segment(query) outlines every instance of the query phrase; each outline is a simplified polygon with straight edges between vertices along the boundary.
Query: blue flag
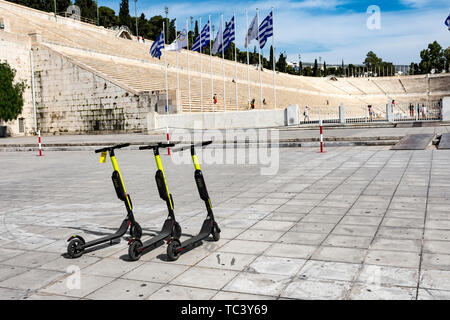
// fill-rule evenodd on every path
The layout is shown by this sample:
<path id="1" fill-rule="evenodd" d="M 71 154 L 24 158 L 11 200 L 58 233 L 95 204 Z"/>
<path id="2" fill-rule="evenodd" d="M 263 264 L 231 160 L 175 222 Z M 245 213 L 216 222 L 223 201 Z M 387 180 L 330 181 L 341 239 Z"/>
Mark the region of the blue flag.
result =
<path id="1" fill-rule="evenodd" d="M 259 27 L 259 40 L 260 48 L 262 49 L 265 45 L 267 41 L 267 39 L 273 36 L 273 18 L 272 11 L 262 22 Z"/>
<path id="2" fill-rule="evenodd" d="M 446 20 L 445 23 L 445 24 L 448 28 L 450 31 L 450 15 L 449 15 Z"/>
<path id="3" fill-rule="evenodd" d="M 201 33 L 196 39 L 192 47 L 192 51 L 195 51 L 200 52 L 200 49 L 204 47 L 209 43 L 210 39 L 210 25 L 208 20 L 208 23 L 204 26 L 202 31 Z"/>
<path id="4" fill-rule="evenodd" d="M 220 52 L 221 53 L 226 50 L 235 39 L 235 26 L 234 15 L 233 17 L 228 24 L 227 22 L 226 24 L 226 28 L 223 35 L 223 43 L 219 50 Z"/>
<path id="5" fill-rule="evenodd" d="M 152 57 L 156 57 L 156 58 L 160 59 L 162 52 L 161 54 L 161 49 L 164 49 L 164 30 L 163 30 L 156 40 L 155 40 L 150 49 L 150 53 Z"/>

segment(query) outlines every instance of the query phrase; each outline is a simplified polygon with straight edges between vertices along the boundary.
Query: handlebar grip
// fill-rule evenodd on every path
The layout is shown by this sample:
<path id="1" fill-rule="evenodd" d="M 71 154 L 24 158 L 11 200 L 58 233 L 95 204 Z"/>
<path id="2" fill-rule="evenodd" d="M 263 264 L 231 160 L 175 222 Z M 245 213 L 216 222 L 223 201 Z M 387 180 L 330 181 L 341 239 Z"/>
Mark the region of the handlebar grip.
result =
<path id="1" fill-rule="evenodd" d="M 119 149 L 128 147 L 132 144 L 128 143 L 124 143 L 126 144 L 120 144 L 112 147 L 112 149 Z"/>
<path id="2" fill-rule="evenodd" d="M 101 149 L 95 150 L 95 153 L 99 153 L 108 151 L 111 149 L 109 148 L 103 148 Z"/>
<path id="3" fill-rule="evenodd" d="M 115 149 L 119 149 L 124 148 L 130 146 L 130 143 L 124 143 L 126 144 L 122 144 L 116 145 L 112 147 L 108 147 L 96 150 L 95 149 L 95 153 L 98 153 L 110 151 Z"/>
<path id="4" fill-rule="evenodd" d="M 213 143 L 212 139 L 211 141 L 207 141 L 202 143 L 201 145 L 202 147 L 205 146 L 209 145 Z"/>
<path id="5" fill-rule="evenodd" d="M 139 150 L 148 150 L 158 148 L 165 148 L 174 147 L 175 145 L 175 143 L 163 143 L 159 142 L 161 143 L 151 145 L 143 146 L 139 147 Z"/>

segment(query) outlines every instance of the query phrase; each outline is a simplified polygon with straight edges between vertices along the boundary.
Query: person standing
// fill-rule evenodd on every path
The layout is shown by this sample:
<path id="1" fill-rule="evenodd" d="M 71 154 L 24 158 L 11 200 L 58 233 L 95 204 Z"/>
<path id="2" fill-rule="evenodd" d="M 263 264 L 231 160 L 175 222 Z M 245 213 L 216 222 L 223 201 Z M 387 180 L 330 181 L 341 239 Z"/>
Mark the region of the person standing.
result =
<path id="1" fill-rule="evenodd" d="M 409 110 L 410 108 L 410 117 L 413 118 L 414 116 L 414 108 L 413 104 L 410 103 Z"/>
<path id="2" fill-rule="evenodd" d="M 309 109 L 308 105 L 306 105 L 304 113 L 304 122 L 310 121 L 309 118 Z"/>

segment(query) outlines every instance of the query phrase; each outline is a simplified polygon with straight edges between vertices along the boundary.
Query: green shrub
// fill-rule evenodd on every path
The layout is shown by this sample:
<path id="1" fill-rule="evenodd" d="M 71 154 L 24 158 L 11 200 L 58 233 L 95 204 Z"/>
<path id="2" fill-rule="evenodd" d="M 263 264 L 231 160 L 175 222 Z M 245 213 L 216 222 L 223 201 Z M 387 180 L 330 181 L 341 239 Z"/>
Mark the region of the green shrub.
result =
<path id="1" fill-rule="evenodd" d="M 21 114 L 24 102 L 23 95 L 26 85 L 22 80 L 22 82 L 14 83 L 14 79 L 16 74 L 16 70 L 10 67 L 10 65 L 6 62 L 0 62 L 0 121 L 5 121 L 5 122 L 17 119 L 18 115 Z"/>

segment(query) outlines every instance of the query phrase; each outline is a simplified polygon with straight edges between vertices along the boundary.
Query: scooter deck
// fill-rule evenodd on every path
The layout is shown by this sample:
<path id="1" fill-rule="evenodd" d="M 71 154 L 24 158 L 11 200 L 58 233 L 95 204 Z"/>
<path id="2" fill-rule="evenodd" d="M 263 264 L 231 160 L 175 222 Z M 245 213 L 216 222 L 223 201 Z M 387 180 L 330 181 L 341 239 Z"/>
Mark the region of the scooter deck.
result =
<path id="1" fill-rule="evenodd" d="M 144 242 L 143 241 L 143 246 L 141 250 L 142 253 L 150 248 L 158 246 L 163 244 L 165 239 L 169 239 L 172 234 L 173 222 L 174 224 L 173 220 L 169 219 L 167 220 L 166 220 L 160 233 L 160 234 Z"/>
<path id="2" fill-rule="evenodd" d="M 181 243 L 181 249 L 184 250 L 188 250 L 198 246 L 202 244 L 202 240 L 208 238 L 211 233 L 212 229 L 212 224 L 211 226 L 212 220 L 208 219 L 203 222 L 203 224 L 199 234 Z"/>
<path id="3" fill-rule="evenodd" d="M 103 237 L 96 240 L 90 241 L 85 243 L 81 248 L 86 249 L 104 243 L 118 239 L 125 235 L 128 229 L 128 220 L 124 220 L 116 233 L 109 235 Z"/>

